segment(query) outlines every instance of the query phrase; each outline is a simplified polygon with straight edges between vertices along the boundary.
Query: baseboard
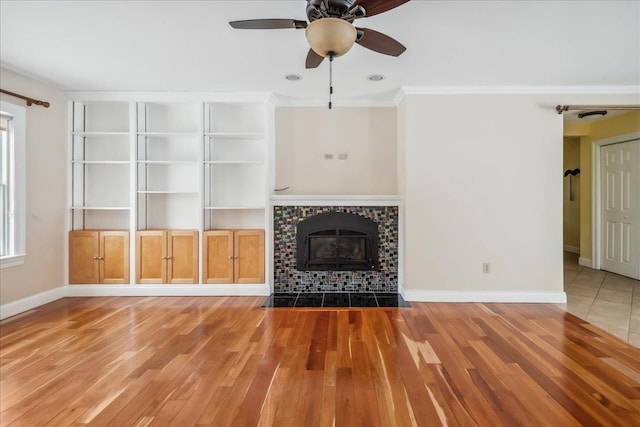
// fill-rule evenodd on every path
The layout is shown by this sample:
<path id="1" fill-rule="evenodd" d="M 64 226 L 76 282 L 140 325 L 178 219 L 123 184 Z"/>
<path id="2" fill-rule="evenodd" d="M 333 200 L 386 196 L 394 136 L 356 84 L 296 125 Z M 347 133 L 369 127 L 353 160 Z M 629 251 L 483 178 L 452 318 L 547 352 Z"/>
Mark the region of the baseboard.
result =
<path id="1" fill-rule="evenodd" d="M 194 285 L 148 285 L 136 284 L 134 285 L 69 285 L 67 288 L 67 296 L 72 297 L 90 297 L 113 296 L 267 296 L 271 293 L 269 284 L 247 284 L 225 285 L 198 284 Z"/>
<path id="2" fill-rule="evenodd" d="M 567 252 L 580 255 L 580 248 L 578 247 L 568 245 L 564 245 L 563 248 L 564 251 Z"/>
<path id="3" fill-rule="evenodd" d="M 0 306 L 0 320 L 25 312 L 64 297 L 136 296 L 268 296 L 271 292 L 269 284 L 245 285 L 138 285 L 72 285 L 60 287 Z M 406 301 L 427 302 L 485 302 L 508 303 L 552 303 L 563 304 L 567 301 L 565 292 L 552 293 L 538 292 L 493 292 L 415 291 L 407 290 L 399 283 L 399 292 Z"/>
<path id="4" fill-rule="evenodd" d="M 17 315 L 45 304 L 49 303 L 67 296 L 67 286 L 62 286 L 12 302 L 0 306 L 0 320 Z"/>
<path id="5" fill-rule="evenodd" d="M 452 291 L 412 291 L 403 289 L 401 294 L 406 301 L 427 302 L 470 302 L 503 303 L 544 303 L 565 304 L 567 301 L 566 293 L 562 292 L 474 292 Z"/>
<path id="6" fill-rule="evenodd" d="M 405 295 L 406 289 L 405 291 L 404 284 L 399 282 L 398 283 L 398 292 L 406 301 Z"/>
<path id="7" fill-rule="evenodd" d="M 593 263 L 591 259 L 580 257 L 578 260 L 578 264 L 581 266 L 590 267 L 588 268 L 593 268 Z"/>

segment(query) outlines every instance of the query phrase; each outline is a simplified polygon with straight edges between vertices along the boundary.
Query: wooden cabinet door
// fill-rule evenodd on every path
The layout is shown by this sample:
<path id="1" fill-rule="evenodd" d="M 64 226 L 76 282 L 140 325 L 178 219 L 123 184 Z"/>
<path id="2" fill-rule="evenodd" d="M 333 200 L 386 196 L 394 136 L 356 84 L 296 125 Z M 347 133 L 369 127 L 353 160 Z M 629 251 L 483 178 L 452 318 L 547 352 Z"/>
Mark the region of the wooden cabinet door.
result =
<path id="1" fill-rule="evenodd" d="M 100 282 L 106 284 L 125 284 L 129 283 L 129 232 L 125 231 L 101 231 L 100 236 Z"/>
<path id="2" fill-rule="evenodd" d="M 153 284 L 166 283 L 167 274 L 167 241 L 166 232 L 162 230 L 145 230 L 136 232 L 136 282 L 142 284 Z"/>
<path id="3" fill-rule="evenodd" d="M 167 267 L 167 283 L 174 284 L 189 284 L 198 283 L 198 231 L 188 230 L 169 230 L 167 233 L 168 238 L 167 253 L 168 262 Z"/>
<path id="4" fill-rule="evenodd" d="M 264 283 L 265 276 L 264 269 L 264 230 L 235 230 L 234 247 L 235 269 L 234 273 L 235 279 L 235 283 Z"/>
<path id="5" fill-rule="evenodd" d="M 99 272 L 99 231 L 71 231 L 69 234 L 69 284 L 98 284 L 100 279 Z"/>
<path id="6" fill-rule="evenodd" d="M 234 279 L 234 248 L 233 250 L 234 241 L 233 237 L 234 233 L 230 230 L 212 230 L 204 232 L 203 257 L 203 283 L 212 284 L 218 284 L 233 283 Z"/>

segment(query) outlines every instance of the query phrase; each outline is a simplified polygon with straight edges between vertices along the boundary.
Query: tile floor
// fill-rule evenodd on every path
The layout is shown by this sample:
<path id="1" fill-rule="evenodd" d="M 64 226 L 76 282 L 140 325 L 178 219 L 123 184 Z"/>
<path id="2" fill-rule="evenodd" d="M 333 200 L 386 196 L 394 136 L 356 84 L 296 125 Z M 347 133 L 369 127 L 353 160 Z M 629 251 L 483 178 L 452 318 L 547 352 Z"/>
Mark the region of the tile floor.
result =
<path id="1" fill-rule="evenodd" d="M 578 265 L 578 255 L 564 252 L 564 275 L 565 291 L 567 295 L 567 311 L 640 348 L 640 281 L 599 270 L 595 270 Z"/>

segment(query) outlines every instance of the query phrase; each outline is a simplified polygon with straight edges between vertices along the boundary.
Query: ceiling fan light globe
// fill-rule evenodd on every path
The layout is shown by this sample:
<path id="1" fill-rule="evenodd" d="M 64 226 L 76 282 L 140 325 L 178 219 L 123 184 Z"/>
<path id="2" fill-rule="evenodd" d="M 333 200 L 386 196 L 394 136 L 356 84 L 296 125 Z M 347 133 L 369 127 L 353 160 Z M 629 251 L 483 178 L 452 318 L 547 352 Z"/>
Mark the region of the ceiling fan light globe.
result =
<path id="1" fill-rule="evenodd" d="M 323 57 L 327 57 L 331 52 L 335 58 L 343 55 L 349 51 L 355 42 L 357 36 L 357 32 L 354 26 L 350 23 L 344 20 L 337 18 L 324 18 L 313 21 L 306 28 L 305 34 L 311 48 L 314 52 Z"/>

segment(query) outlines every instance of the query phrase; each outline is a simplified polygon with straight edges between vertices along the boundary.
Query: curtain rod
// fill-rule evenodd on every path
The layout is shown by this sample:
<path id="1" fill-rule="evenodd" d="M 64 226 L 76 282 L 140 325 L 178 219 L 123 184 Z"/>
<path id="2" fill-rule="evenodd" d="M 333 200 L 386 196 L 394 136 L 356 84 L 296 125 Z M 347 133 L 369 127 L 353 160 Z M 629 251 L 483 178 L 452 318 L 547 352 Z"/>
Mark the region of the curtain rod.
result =
<path id="1" fill-rule="evenodd" d="M 34 104 L 37 105 L 42 106 L 45 108 L 49 108 L 50 104 L 49 102 L 35 99 L 15 93 L 1 89 L 0 88 L 0 92 L 15 97 L 25 100 L 27 104 L 27 106 L 30 106 Z"/>
<path id="2" fill-rule="evenodd" d="M 557 105 L 555 108 L 558 114 L 571 110 L 589 111 L 606 110 L 636 110 L 640 109 L 640 105 L 570 105 Z"/>

